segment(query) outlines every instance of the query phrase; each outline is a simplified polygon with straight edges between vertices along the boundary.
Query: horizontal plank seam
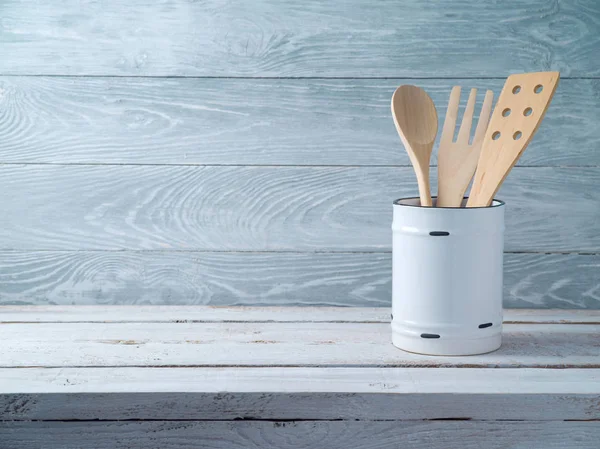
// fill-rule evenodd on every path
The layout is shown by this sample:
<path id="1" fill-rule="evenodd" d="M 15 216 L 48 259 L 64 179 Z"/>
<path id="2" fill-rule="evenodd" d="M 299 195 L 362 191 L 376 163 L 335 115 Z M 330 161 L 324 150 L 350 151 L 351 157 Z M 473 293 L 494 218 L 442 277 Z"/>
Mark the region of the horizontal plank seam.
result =
<path id="1" fill-rule="evenodd" d="M 279 250 L 241 250 L 195 249 L 191 250 L 187 249 L 171 249 L 167 250 L 163 249 L 104 249 L 50 249 L 46 248 L 40 249 L 30 248 L 26 249 L 12 248 L 1 248 L 0 253 L 26 253 L 45 252 L 68 253 L 158 253 L 169 254 L 167 253 L 205 254 L 209 253 L 220 254 L 343 254 L 390 254 L 393 252 L 388 249 L 374 250 Z M 503 254 L 530 254 L 553 255 L 569 255 L 592 256 L 600 255 L 600 252 L 566 251 L 552 251 L 544 250 L 540 251 L 530 250 L 507 250 Z"/>
<path id="2" fill-rule="evenodd" d="M 533 325 L 540 324 L 554 324 L 559 325 L 563 324 L 576 325 L 600 325 L 600 321 L 596 322 L 575 322 L 567 320 L 553 321 L 550 320 L 546 321 L 528 321 L 510 320 L 508 321 L 504 321 L 503 324 L 529 324 Z M 585 310 L 584 308 L 579 310 Z"/>
<path id="3" fill-rule="evenodd" d="M 443 369 L 450 368 L 473 369 L 521 369 L 525 368 L 546 369 L 600 369 L 600 364 L 583 364 L 579 365 L 569 364 L 554 364 L 538 365 L 531 363 L 524 363 L 511 365 L 505 364 L 490 364 L 486 365 L 470 364 L 454 364 L 428 363 L 415 361 L 408 364 L 404 363 L 392 364 L 292 364 L 263 364 L 259 365 L 213 364 L 175 365 L 55 365 L 36 365 L 18 366 L 0 365 L 0 369 L 120 369 L 125 368 L 148 369 L 157 368 L 162 369 L 169 368 L 167 369 L 224 368 L 233 368 L 237 369 L 250 368 L 332 368 L 353 368 L 374 369 L 403 368 L 407 369 L 412 368 L 420 368 Z"/>
<path id="4" fill-rule="evenodd" d="M 62 320 L 50 321 L 2 321 L 0 309 L 0 324 L 6 325 L 13 324 L 108 324 L 158 324 L 162 323 L 169 324 L 191 324 L 214 323 L 243 324 L 255 323 L 260 324 L 299 323 L 303 324 L 318 323 L 347 324 L 373 324 L 390 323 L 390 321 L 383 320 L 379 321 L 375 320 L 309 320 L 254 320 L 250 319 L 242 320 L 196 320 L 192 319 L 188 320 L 183 319 L 171 320 L 138 320 L 134 321 L 128 320 L 109 320 L 91 321 L 87 320 L 67 321 Z M 579 323 L 558 323 L 550 321 L 542 324 L 581 324 Z M 382 311 L 386 311 L 387 307 L 382 307 Z"/>
<path id="5" fill-rule="evenodd" d="M 373 77 L 349 76 L 239 76 L 229 76 L 207 75 L 208 76 L 192 75 L 119 75 L 115 74 L 107 75 L 87 74 L 89 75 L 53 74 L 32 74 L 0 73 L 0 77 L 24 77 L 39 78 L 43 77 L 52 78 L 127 78 L 154 79 L 204 79 L 217 80 L 221 79 L 246 80 L 475 80 L 479 79 L 484 80 L 504 80 L 510 73 L 505 76 L 460 76 L 438 77 L 391 76 Z M 593 80 L 600 79 L 600 76 L 561 76 L 561 80 Z"/>
<path id="6" fill-rule="evenodd" d="M 112 166 L 121 167 L 125 166 L 138 167 L 142 166 L 157 167 L 237 167 L 241 168 L 250 167 L 279 168 L 297 167 L 300 168 L 412 168 L 411 164 L 222 164 L 212 163 L 208 164 L 200 163 L 141 163 L 99 162 L 60 162 L 26 161 L 0 161 L 0 165 L 13 166 Z M 600 168 L 600 165 L 521 165 L 517 164 L 516 168 L 550 168 L 554 169 L 569 168 Z M 431 168 L 436 168 L 438 165 L 430 165 Z"/>
<path id="7" fill-rule="evenodd" d="M 406 419 L 382 418 L 378 419 L 358 418 L 289 418 L 281 419 L 273 418 L 239 417 L 231 419 L 172 418 L 164 419 L 158 418 L 132 419 L 26 419 L 0 419 L 0 422 L 4 423 L 17 422 L 21 423 L 28 422 L 38 422 L 43 423 L 47 422 L 58 423 L 101 422 L 105 423 L 136 422 L 159 422 L 163 423 L 174 422 L 239 422 L 239 421 L 284 423 L 305 422 L 338 422 L 342 421 L 363 422 L 419 422 L 442 421 L 462 421 L 485 422 L 534 422 L 538 423 L 547 422 L 598 422 L 600 419 L 550 419 L 546 420 L 540 419 L 480 419 L 468 417 L 443 418 Z"/>
<path id="8" fill-rule="evenodd" d="M 210 320 L 181 319 L 171 320 L 100 320 L 96 321 L 84 320 L 72 320 L 67 321 L 63 320 L 39 321 L 3 321 L 1 315 L 2 311 L 0 308 L 0 324 L 4 325 L 27 324 L 128 324 L 194 324 L 213 323 L 244 324 L 257 323 L 255 324 L 296 323 L 301 324 L 320 323 L 343 324 L 380 324 L 390 323 L 390 320 L 284 320 L 255 320 L 251 319 L 239 320 L 216 319 Z M 600 325 L 600 321 L 596 322 L 586 322 L 567 320 L 548 320 L 544 321 L 510 320 L 508 321 L 503 321 L 503 324 L 553 325 Z M 389 307 L 381 307 L 383 313 L 389 309 Z"/>

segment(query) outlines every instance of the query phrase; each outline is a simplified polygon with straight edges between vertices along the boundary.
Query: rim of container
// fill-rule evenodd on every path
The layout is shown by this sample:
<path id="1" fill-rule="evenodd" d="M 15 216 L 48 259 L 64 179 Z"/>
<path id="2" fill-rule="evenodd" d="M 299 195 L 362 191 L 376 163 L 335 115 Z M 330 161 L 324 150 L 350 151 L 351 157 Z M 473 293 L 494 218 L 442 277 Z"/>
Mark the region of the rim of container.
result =
<path id="1" fill-rule="evenodd" d="M 436 207 L 416 205 L 406 204 L 401 204 L 401 201 L 420 199 L 417 195 L 416 197 L 410 197 L 400 198 L 394 201 L 393 204 L 404 207 L 410 207 L 428 209 L 450 209 L 454 210 L 461 209 L 487 209 L 499 207 L 504 206 L 505 202 L 501 200 L 493 198 L 492 205 L 488 206 L 479 206 L 466 208 L 458 207 Z M 432 199 L 437 199 L 437 196 L 432 196 Z M 463 197 L 463 201 L 469 198 L 467 197 Z M 495 201 L 498 204 L 494 204 Z"/>

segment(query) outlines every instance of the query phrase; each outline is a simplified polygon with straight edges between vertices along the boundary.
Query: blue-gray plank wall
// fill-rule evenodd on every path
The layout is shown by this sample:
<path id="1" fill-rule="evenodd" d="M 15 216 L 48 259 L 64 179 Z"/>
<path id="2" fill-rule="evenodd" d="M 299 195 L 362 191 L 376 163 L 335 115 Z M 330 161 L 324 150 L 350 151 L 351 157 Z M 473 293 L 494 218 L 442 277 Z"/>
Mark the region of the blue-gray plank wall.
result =
<path id="1" fill-rule="evenodd" d="M 508 74 L 530 71 L 560 70 L 562 78 L 544 124 L 497 196 L 507 200 L 505 303 L 507 307 L 600 308 L 600 2 L 593 0 L 393 0 L 387 1 L 355 0 L 157 1 L 153 0 L 61 1 L 4 0 L 0 4 L 0 183 L 0 304 L 210 304 L 387 306 L 391 300 L 391 200 L 416 193 L 415 178 L 389 113 L 390 96 L 397 85 L 408 83 L 423 86 L 435 100 L 442 123 L 451 86 L 499 92 Z"/>

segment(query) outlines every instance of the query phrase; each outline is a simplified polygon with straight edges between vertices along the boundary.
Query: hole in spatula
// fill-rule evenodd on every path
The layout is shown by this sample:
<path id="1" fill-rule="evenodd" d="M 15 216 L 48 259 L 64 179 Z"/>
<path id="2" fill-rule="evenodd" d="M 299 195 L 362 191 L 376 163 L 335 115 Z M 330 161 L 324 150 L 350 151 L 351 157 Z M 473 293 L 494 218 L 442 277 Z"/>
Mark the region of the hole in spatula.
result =
<path id="1" fill-rule="evenodd" d="M 509 108 L 507 108 L 502 111 L 502 116 L 504 117 L 508 117 L 510 115 L 511 111 L 511 109 Z"/>
<path id="2" fill-rule="evenodd" d="M 523 115 L 526 116 L 530 116 L 532 113 L 532 108 L 529 107 L 527 108 L 523 111 Z"/>
<path id="3" fill-rule="evenodd" d="M 518 140 L 522 137 L 522 133 L 519 131 L 518 131 L 513 134 L 513 138 L 514 140 Z"/>
<path id="4" fill-rule="evenodd" d="M 490 323 L 479 324 L 481 325 L 477 326 L 481 329 L 487 328 L 493 326 L 493 323 L 490 322 Z"/>
<path id="5" fill-rule="evenodd" d="M 534 92 L 537 94 L 541 93 L 543 89 L 543 85 L 539 84 L 536 87 L 535 85 Z"/>
<path id="6" fill-rule="evenodd" d="M 494 140 L 498 140 L 500 138 L 501 134 L 501 133 L 497 131 L 492 134 L 492 139 Z"/>
<path id="7" fill-rule="evenodd" d="M 512 93 L 514 94 L 518 94 L 520 92 L 521 88 L 522 87 L 518 85 L 516 86 L 512 89 Z"/>

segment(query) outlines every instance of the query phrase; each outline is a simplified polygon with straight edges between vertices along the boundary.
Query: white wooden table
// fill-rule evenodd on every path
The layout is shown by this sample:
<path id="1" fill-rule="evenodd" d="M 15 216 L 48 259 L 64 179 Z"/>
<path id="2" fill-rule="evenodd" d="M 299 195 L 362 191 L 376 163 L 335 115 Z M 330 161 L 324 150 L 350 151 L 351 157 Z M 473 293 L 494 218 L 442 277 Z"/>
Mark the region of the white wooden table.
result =
<path id="1" fill-rule="evenodd" d="M 433 357 L 406 353 L 390 345 L 389 309 L 313 308 L 105 307 L 0 307 L 0 449 L 57 448 L 321 448 L 326 449 L 379 448 L 600 448 L 600 311 L 506 310 L 504 346 L 494 354 L 466 357 Z"/>

